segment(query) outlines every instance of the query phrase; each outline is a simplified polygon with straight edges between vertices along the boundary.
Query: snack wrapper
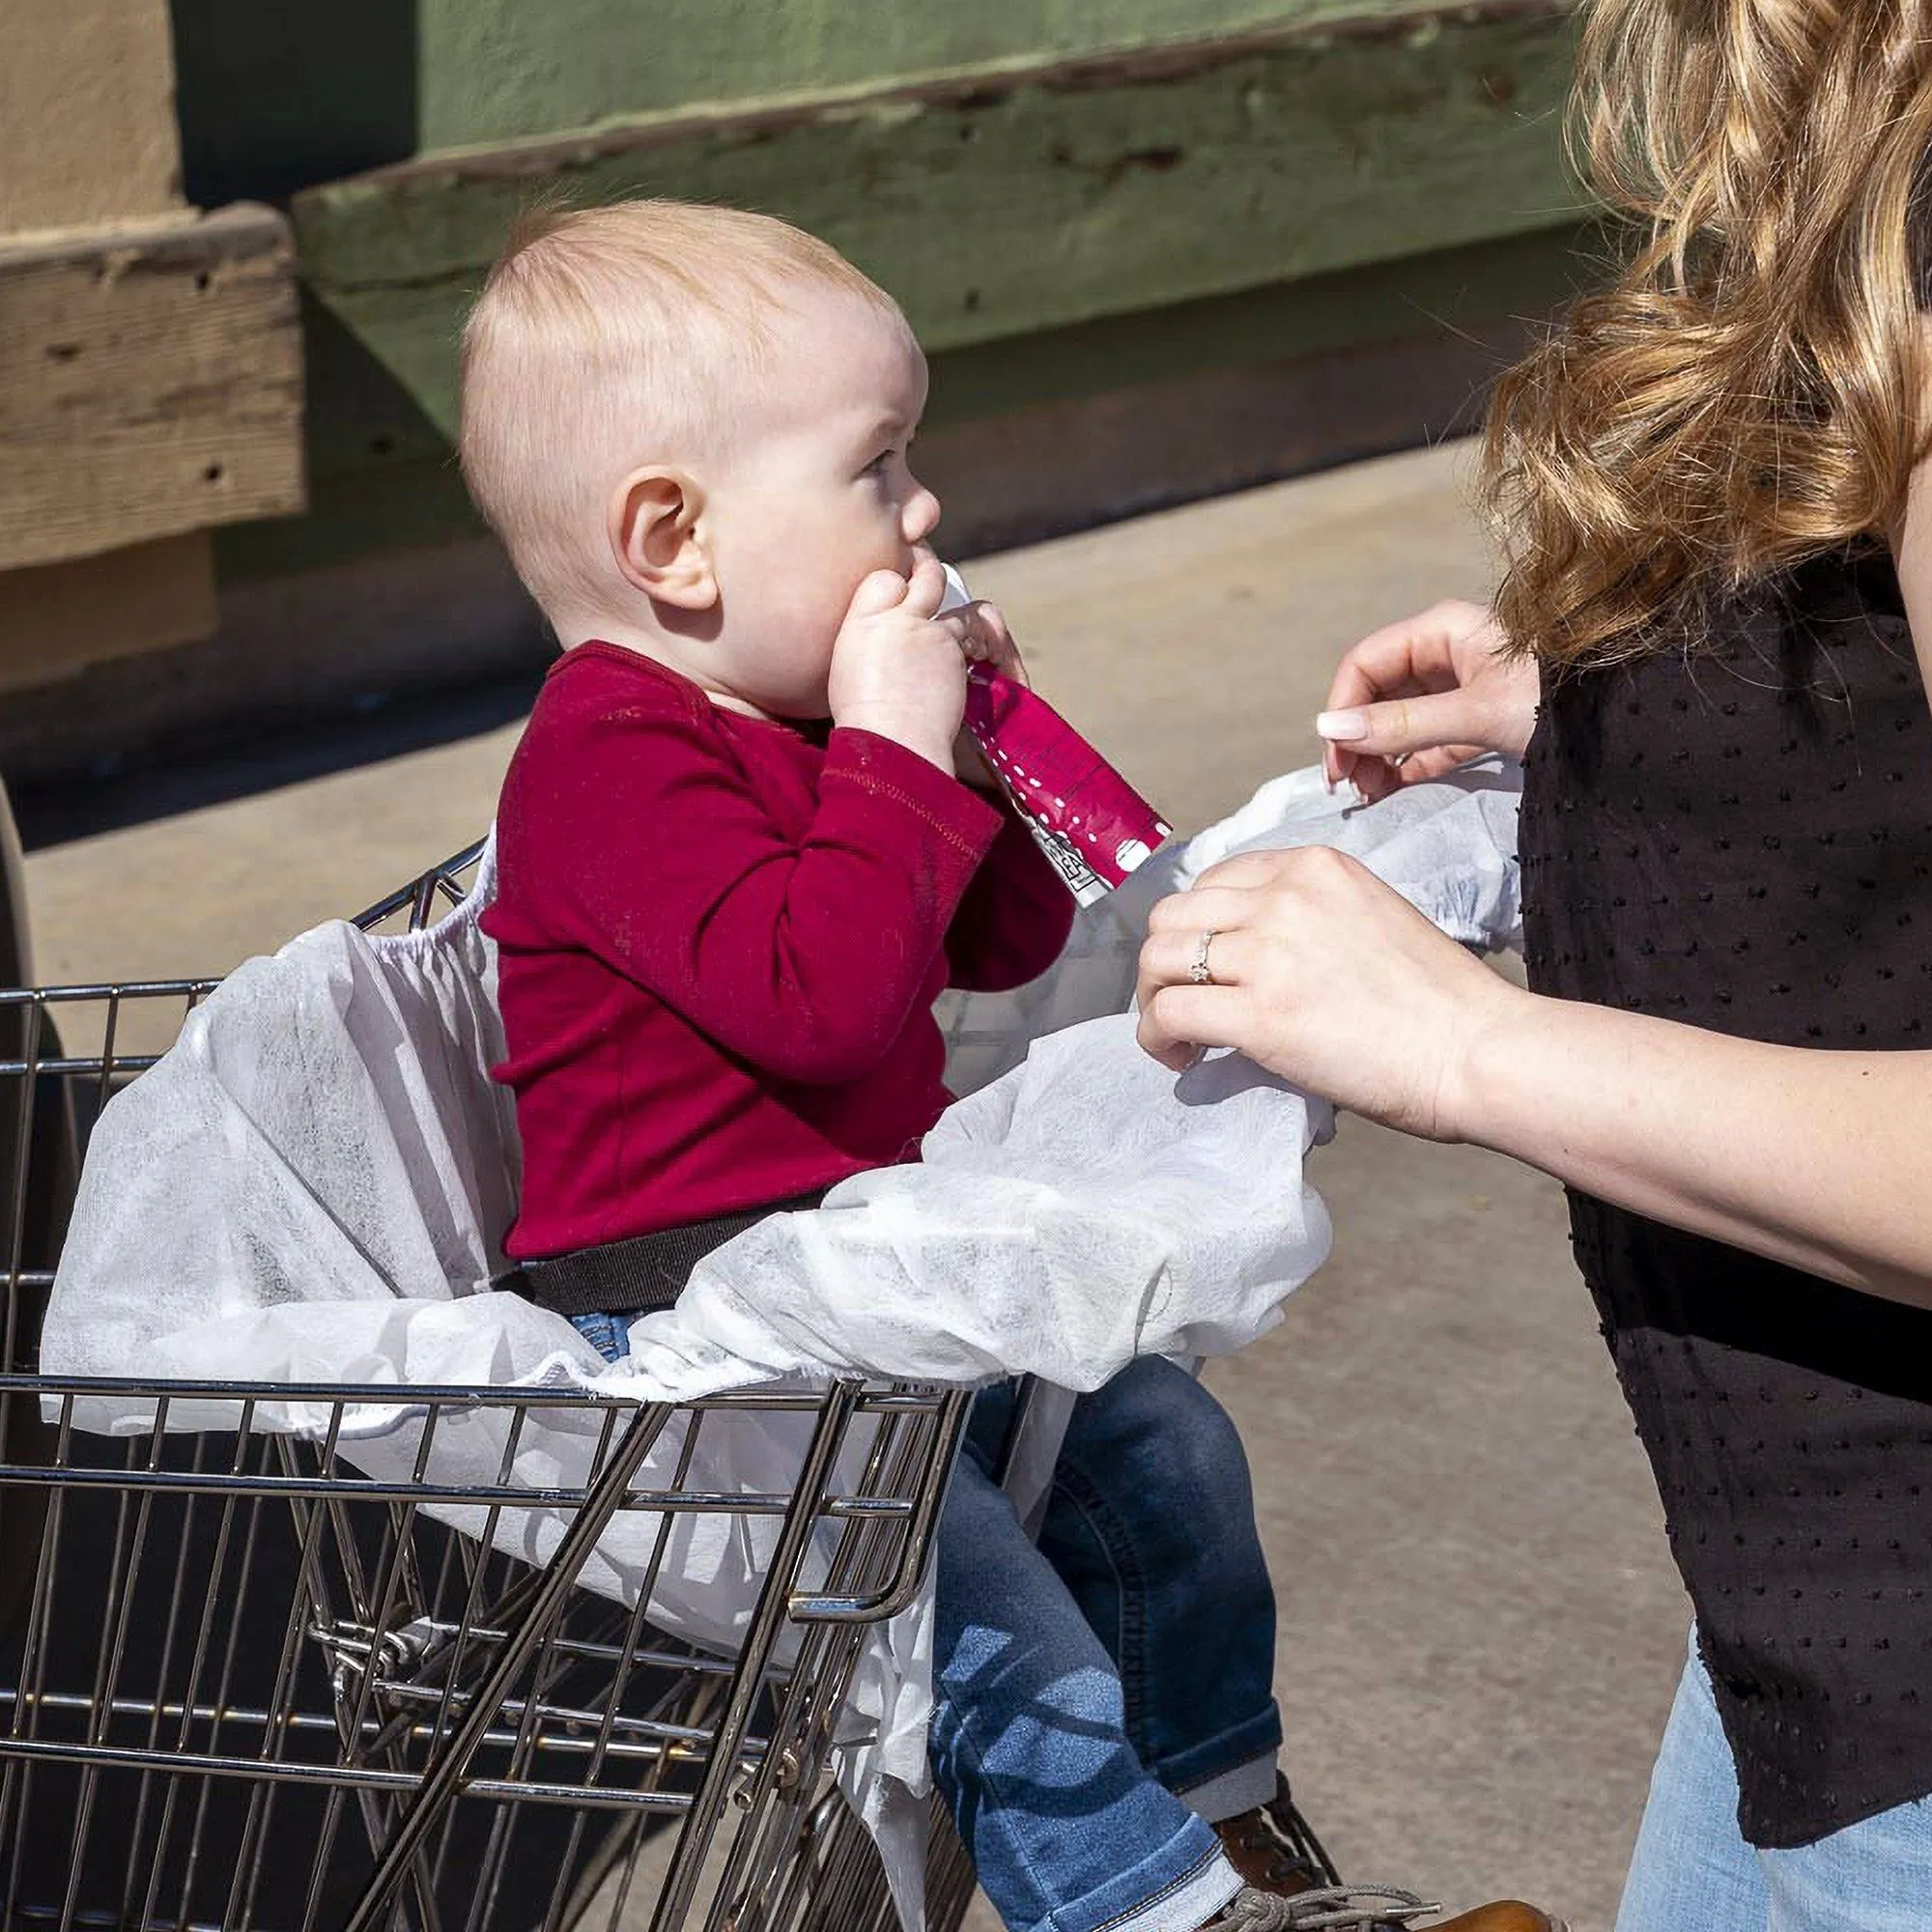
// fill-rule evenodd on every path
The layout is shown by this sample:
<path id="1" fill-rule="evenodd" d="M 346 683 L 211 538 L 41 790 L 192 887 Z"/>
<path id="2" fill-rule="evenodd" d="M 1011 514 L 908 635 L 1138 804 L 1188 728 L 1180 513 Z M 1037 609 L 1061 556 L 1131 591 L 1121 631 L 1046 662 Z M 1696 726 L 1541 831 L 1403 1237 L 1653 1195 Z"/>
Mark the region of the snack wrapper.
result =
<path id="1" fill-rule="evenodd" d="M 975 664 L 969 671 L 965 722 L 981 753 L 1078 903 L 1093 904 L 1129 877 L 1172 834 L 1172 828 L 1084 738 L 1037 693 L 984 665 Z M 947 610 L 971 600 L 962 581 L 949 565 Z"/>

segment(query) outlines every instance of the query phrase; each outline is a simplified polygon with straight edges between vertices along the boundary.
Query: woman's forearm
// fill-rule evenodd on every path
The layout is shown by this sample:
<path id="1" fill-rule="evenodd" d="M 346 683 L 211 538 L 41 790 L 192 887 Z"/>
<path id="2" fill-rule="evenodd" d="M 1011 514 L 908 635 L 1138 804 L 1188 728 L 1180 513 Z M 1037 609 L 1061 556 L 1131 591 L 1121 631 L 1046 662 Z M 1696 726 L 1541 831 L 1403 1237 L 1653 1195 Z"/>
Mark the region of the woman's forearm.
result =
<path id="1" fill-rule="evenodd" d="M 1468 1049 L 1453 1112 L 1463 1137 L 1519 1158 L 1586 1192 L 1656 1219 L 1894 1299 L 1932 1307 L 1932 1052 L 1846 1053 L 1767 1046 L 1652 1018 L 1525 994 L 1495 1010 Z"/>
<path id="2" fill-rule="evenodd" d="M 1202 1047 L 1232 1047 L 1339 1106 L 1413 1135 L 1484 1144 L 1622 1207 L 1875 1293 L 1932 1308 L 1932 1052 L 1841 1053 L 1766 1046 L 1639 1015 L 1524 993 L 1472 958 L 1353 859 L 1319 848 L 1238 855 L 1151 909 L 1139 983 L 1141 1043 L 1177 1068 Z"/>

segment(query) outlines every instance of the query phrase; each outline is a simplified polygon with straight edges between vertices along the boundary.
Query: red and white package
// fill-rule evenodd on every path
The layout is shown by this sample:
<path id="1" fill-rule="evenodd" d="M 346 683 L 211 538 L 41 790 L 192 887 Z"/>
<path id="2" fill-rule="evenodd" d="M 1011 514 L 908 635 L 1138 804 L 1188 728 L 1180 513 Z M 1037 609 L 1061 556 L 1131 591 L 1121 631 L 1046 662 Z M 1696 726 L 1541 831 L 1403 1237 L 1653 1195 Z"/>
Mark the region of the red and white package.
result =
<path id="1" fill-rule="evenodd" d="M 1172 828 L 1042 697 L 982 664 L 970 667 L 965 722 L 986 761 L 1080 905 L 1091 904 L 1123 882 L 1172 833 Z M 961 578 L 952 565 L 944 565 L 948 589 L 941 610 L 955 609 L 973 600 Z"/>
<path id="2" fill-rule="evenodd" d="M 1124 881 L 1172 834 L 1172 827 L 1037 694 L 981 664 L 969 670 L 966 723 L 982 754 L 1080 904 L 1092 903 Z"/>

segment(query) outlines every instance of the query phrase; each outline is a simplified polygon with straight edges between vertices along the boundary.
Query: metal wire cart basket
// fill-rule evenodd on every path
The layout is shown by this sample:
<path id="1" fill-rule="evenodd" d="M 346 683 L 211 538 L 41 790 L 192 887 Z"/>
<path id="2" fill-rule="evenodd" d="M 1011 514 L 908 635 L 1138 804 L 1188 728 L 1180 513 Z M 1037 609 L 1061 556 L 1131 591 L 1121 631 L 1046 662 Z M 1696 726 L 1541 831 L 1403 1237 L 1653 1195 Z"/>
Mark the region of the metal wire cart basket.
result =
<path id="1" fill-rule="evenodd" d="M 346 1418 L 397 1389 L 63 1381 L 35 1374 L 37 1337 L 88 1123 L 115 1089 L 150 1065 L 213 981 L 0 991 L 0 1147 L 6 1266 L 0 1412 L 0 1926 L 463 1932 L 491 1928 L 865 1928 L 892 1923 L 871 1848 L 827 1779 L 831 1737 L 867 1634 L 915 1591 L 959 1436 L 967 1395 L 932 1387 L 838 1381 L 822 1395 L 726 1394 L 677 1409 L 555 1390 L 410 1388 L 415 1457 L 406 1480 L 363 1474 Z M 735 1656 L 709 1654 L 657 1634 L 645 1617 L 659 1564 L 696 1523 L 755 1525 L 774 1550 Z M 786 1492 L 707 1493 L 696 1453 L 706 1432 L 752 1408 L 790 1416 L 801 1449 Z M 646 1584 L 633 1606 L 574 1586 L 584 1560 L 619 1511 L 650 1511 L 656 1525 Z M 357 923 L 418 927 L 461 891 L 469 853 L 403 889 Z M 439 1437 L 481 1426 L 506 1446 L 497 1481 L 455 1487 L 435 1480 Z M 536 1491 L 509 1477 L 518 1442 L 542 1429 L 570 1431 L 584 1447 L 565 1481 Z M 972 1883 L 954 1840 L 935 1853 L 933 1921 L 956 1921 Z M 82 1426 L 103 1393 L 149 1404 L 155 1428 L 108 1437 Z M 171 1406 L 221 1402 L 227 1433 L 168 1431 Z M 312 1406 L 303 1435 L 262 1433 L 259 1411 L 298 1395 Z M 540 1558 L 507 1554 L 526 1519 L 549 1524 Z M 652 1488 L 633 1487 L 648 1453 Z"/>

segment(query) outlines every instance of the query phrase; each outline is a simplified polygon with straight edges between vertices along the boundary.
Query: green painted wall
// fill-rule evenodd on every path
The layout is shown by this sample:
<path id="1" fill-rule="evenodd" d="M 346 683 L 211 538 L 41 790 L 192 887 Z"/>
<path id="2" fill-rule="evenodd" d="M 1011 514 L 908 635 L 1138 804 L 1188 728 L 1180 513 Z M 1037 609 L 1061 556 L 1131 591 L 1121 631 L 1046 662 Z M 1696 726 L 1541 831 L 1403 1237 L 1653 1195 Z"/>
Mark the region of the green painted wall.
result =
<path id="1" fill-rule="evenodd" d="M 601 137 L 443 155 L 298 196 L 296 228 L 306 273 L 321 298 L 445 430 L 455 421 L 454 343 L 465 308 L 523 206 L 538 191 L 590 204 L 646 192 L 725 202 L 782 214 L 836 244 L 898 298 L 929 351 L 958 348 L 1548 227 L 1567 208 L 1555 117 L 1571 63 L 1567 21 L 1546 11 L 1459 22 L 1423 35 L 1282 36 L 1263 44 L 1195 51 L 1185 68 L 1064 81 L 1036 69 L 1004 87 L 876 93 L 851 104 L 803 103 L 781 115 L 662 118 Z"/>
<path id="2" fill-rule="evenodd" d="M 311 515 L 222 533 L 223 576 L 259 576 L 441 539 L 472 526 L 449 450 L 455 332 L 466 303 L 519 206 L 537 193 L 590 200 L 657 190 L 787 213 L 836 242 L 901 297 L 935 353 L 934 421 L 959 422 L 1035 404 L 1547 309 L 1570 289 L 1577 209 L 1560 161 L 1556 120 L 1570 59 L 1569 0 L 172 0 L 187 191 L 201 202 L 294 197 L 305 276 Z"/>
<path id="3" fill-rule="evenodd" d="M 1253 30 L 1413 13 L 1415 0 L 418 0 L 420 146 L 430 149 L 513 139 L 703 103 L 732 102 L 1208 39 Z"/>

